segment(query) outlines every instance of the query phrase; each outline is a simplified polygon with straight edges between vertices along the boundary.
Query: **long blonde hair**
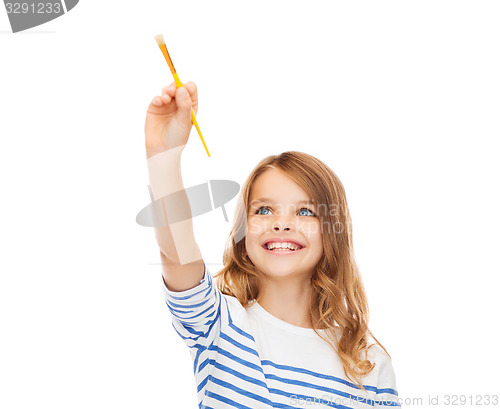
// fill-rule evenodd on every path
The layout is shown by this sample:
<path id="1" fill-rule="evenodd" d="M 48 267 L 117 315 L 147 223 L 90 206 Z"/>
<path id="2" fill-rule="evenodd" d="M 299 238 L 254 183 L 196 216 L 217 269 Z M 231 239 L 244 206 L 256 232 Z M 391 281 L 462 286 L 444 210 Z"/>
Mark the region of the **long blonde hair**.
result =
<path id="1" fill-rule="evenodd" d="M 324 252 L 311 279 L 311 300 L 309 313 L 314 331 L 336 350 L 342 362 L 345 376 L 364 390 L 361 378 L 369 373 L 376 365 L 367 359 L 366 352 L 373 344 L 368 347 L 369 335 L 389 355 L 368 328 L 369 313 L 366 295 L 354 256 L 351 223 L 344 187 L 334 172 L 326 165 L 315 157 L 302 152 L 288 151 L 278 155 L 272 155 L 265 158 L 254 168 L 242 187 L 237 203 L 234 222 L 224 250 L 223 259 L 223 268 L 215 275 L 218 289 L 224 294 L 236 297 L 244 307 L 248 306 L 259 297 L 258 277 L 253 264 L 246 255 L 245 240 L 251 187 L 259 175 L 271 168 L 278 169 L 283 172 L 306 192 L 319 205 L 317 215 L 321 221 L 322 236 Z M 325 330 L 326 338 L 316 331 L 321 328 Z"/>

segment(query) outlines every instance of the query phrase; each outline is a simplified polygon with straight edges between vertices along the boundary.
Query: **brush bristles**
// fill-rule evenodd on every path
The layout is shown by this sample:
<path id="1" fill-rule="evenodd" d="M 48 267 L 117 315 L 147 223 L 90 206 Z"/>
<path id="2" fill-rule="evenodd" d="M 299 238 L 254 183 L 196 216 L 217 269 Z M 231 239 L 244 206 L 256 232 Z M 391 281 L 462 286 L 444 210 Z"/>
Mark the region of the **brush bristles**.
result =
<path id="1" fill-rule="evenodd" d="M 159 34 L 155 36 L 155 40 L 156 40 L 159 46 L 165 45 L 165 43 L 164 38 L 162 34 Z"/>

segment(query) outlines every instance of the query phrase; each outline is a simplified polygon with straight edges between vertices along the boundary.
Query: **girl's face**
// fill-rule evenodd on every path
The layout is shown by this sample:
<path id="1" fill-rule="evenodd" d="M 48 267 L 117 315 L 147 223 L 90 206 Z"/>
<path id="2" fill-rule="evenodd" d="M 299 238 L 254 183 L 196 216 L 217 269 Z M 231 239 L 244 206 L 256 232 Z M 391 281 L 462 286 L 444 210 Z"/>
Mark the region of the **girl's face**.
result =
<path id="1" fill-rule="evenodd" d="M 251 190 L 249 211 L 247 216 L 248 230 L 245 240 L 246 250 L 249 258 L 258 269 L 269 277 L 301 276 L 310 277 L 323 254 L 323 247 L 320 220 L 316 215 L 316 207 L 310 202 L 312 198 L 284 173 L 277 169 L 268 169 L 255 180 Z M 279 249 L 270 250 L 266 249 L 266 243 L 270 240 L 275 241 L 280 248 L 287 246 L 291 243 L 298 243 L 301 247 L 295 250 L 287 249 Z"/>

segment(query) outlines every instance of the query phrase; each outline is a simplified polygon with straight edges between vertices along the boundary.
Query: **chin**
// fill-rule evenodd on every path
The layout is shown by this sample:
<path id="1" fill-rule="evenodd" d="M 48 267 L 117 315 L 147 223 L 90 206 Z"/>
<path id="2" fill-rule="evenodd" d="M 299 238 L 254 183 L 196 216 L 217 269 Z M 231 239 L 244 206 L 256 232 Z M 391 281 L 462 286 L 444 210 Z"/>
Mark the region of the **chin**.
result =
<path id="1" fill-rule="evenodd" d="M 285 266 L 286 265 L 278 265 L 269 263 L 264 266 L 261 266 L 254 264 L 256 270 L 267 277 L 273 277 L 277 278 L 279 277 L 294 276 L 302 274 L 306 274 L 294 269 L 291 269 L 289 265 Z"/>

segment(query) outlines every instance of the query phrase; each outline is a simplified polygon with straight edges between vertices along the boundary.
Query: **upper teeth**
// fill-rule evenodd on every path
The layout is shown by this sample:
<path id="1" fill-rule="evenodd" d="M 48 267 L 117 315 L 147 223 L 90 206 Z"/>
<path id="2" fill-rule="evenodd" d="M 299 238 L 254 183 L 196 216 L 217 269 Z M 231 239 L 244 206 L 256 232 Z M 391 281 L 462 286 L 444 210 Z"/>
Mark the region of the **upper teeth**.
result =
<path id="1" fill-rule="evenodd" d="M 267 247 L 270 251 L 271 250 L 275 248 L 288 248 L 293 250 L 297 250 L 300 246 L 298 246 L 292 243 L 288 242 L 281 242 L 283 243 L 277 242 L 273 242 L 271 243 L 267 243 Z"/>

